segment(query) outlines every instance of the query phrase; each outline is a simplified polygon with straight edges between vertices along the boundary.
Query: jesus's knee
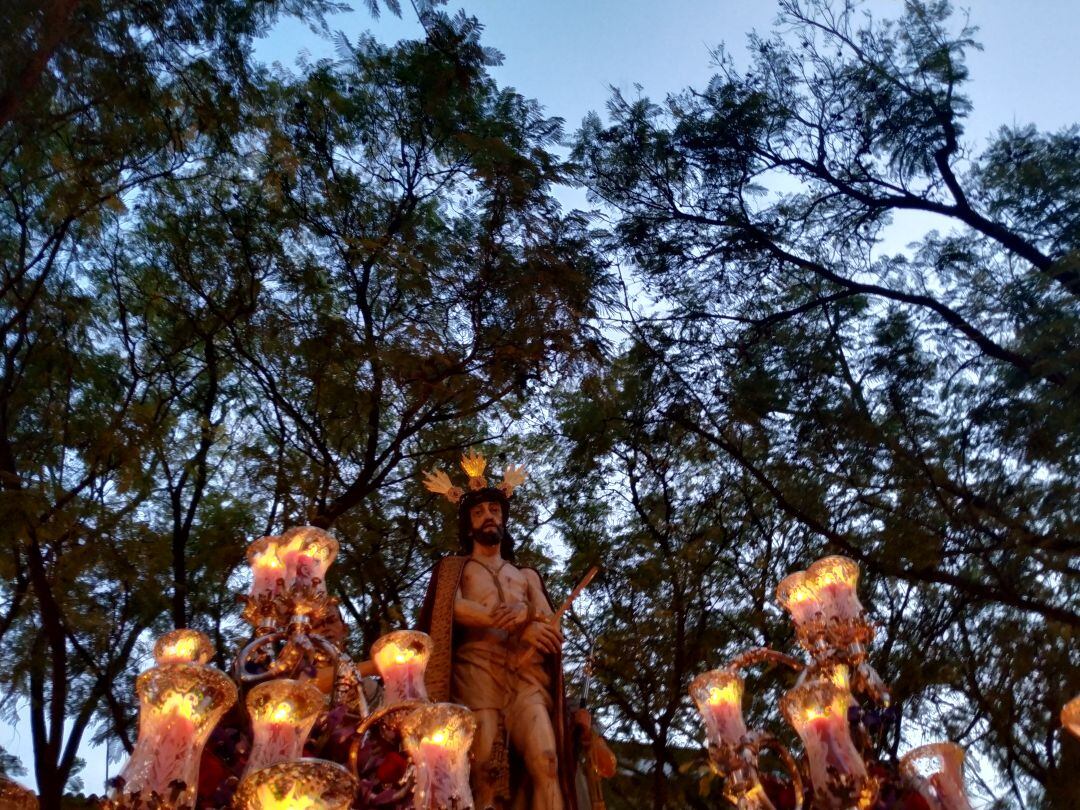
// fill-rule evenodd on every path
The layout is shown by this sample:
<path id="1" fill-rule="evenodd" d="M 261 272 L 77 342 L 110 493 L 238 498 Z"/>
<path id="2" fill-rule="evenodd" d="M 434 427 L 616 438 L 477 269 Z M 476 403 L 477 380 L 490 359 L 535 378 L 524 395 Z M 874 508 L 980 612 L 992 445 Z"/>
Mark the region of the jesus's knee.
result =
<path id="1" fill-rule="evenodd" d="M 558 759 L 554 750 L 545 748 L 531 753 L 526 758 L 526 765 L 533 779 L 553 779 L 557 777 L 558 769 Z"/>

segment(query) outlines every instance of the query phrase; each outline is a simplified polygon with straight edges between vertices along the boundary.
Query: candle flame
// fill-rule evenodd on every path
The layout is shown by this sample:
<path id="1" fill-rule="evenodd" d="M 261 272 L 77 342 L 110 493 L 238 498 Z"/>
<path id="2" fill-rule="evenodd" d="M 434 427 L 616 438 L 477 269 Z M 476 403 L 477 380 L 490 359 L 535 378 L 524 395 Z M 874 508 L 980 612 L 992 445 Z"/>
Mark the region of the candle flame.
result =
<path id="1" fill-rule="evenodd" d="M 201 713 L 197 711 L 193 695 L 177 692 L 171 692 L 158 710 L 161 715 L 170 715 L 197 722 L 202 719 Z"/>
<path id="2" fill-rule="evenodd" d="M 398 648 L 394 653 L 394 661 L 397 663 L 405 663 L 414 660 L 417 656 L 416 650 L 409 648 Z"/>
<path id="3" fill-rule="evenodd" d="M 804 713 L 804 720 L 807 722 L 811 722 L 829 717 L 831 713 L 828 707 L 810 706 L 805 708 Z"/>
<path id="4" fill-rule="evenodd" d="M 710 688 L 707 701 L 709 705 L 730 704 L 741 704 L 741 695 L 736 683 L 730 682 L 722 686 L 714 686 Z"/>
<path id="5" fill-rule="evenodd" d="M 318 810 L 322 805 L 308 795 L 297 793 L 296 785 L 290 786 L 288 793 L 279 797 L 272 785 L 263 785 L 257 790 L 255 806 L 261 810 Z"/>
<path id="6" fill-rule="evenodd" d="M 448 736 L 444 729 L 439 729 L 434 732 L 426 741 L 439 746 L 445 746 L 448 741 Z"/>
<path id="7" fill-rule="evenodd" d="M 276 707 L 271 715 L 271 721 L 276 722 L 287 722 L 293 720 L 293 706 L 287 701 L 283 701 Z"/>
<path id="8" fill-rule="evenodd" d="M 284 569 L 285 565 L 280 559 L 277 554 L 277 549 L 274 547 L 270 547 L 262 554 L 255 558 L 254 565 L 261 567 L 272 569 Z"/>

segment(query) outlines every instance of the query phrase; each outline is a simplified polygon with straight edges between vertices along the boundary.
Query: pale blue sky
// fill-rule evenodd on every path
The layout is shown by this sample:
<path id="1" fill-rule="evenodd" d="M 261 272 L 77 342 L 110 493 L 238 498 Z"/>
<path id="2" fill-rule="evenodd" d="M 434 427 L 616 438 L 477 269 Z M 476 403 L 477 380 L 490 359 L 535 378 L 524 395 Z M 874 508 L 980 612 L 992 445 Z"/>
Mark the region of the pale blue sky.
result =
<path id="1" fill-rule="evenodd" d="M 746 35 L 751 29 L 767 30 L 776 13 L 774 0 L 677 0 L 667 3 L 650 0 L 597 1 L 579 0 L 471 0 L 450 5 L 450 9 L 464 8 L 485 23 L 484 43 L 504 52 L 505 64 L 493 70 L 496 79 L 543 103 L 548 113 L 566 118 L 567 133 L 572 133 L 589 110 L 603 111 L 611 86 L 630 92 L 640 83 L 645 93 L 656 98 L 691 85 L 701 87 L 711 75 L 709 50 L 724 41 L 736 56 L 741 54 Z M 1080 120 L 1077 78 L 1080 74 L 1080 3 L 1075 0 L 977 0 L 968 6 L 985 49 L 970 56 L 971 81 L 968 92 L 975 106 L 967 128 L 968 141 L 978 149 L 1000 125 L 1033 123 L 1043 129 L 1057 129 Z M 292 67 L 300 50 L 305 48 L 313 59 L 334 55 L 333 45 L 316 37 L 301 22 L 285 21 L 257 46 L 258 58 Z M 385 42 L 420 36 L 421 29 L 410 11 L 400 20 L 388 14 L 375 21 L 364 10 L 334 16 L 330 28 L 344 31 L 352 38 L 366 30 Z M 0 726 L 0 745 L 19 756 L 31 770 L 30 729 L 24 721 L 13 727 Z M 88 791 L 101 791 L 105 772 L 103 750 L 84 747 L 82 754 L 89 762 L 82 775 Z M 901 5 L 897 0 L 873 0 L 868 5 L 879 16 L 892 16 Z M 563 198 L 580 205 L 577 194 Z"/>

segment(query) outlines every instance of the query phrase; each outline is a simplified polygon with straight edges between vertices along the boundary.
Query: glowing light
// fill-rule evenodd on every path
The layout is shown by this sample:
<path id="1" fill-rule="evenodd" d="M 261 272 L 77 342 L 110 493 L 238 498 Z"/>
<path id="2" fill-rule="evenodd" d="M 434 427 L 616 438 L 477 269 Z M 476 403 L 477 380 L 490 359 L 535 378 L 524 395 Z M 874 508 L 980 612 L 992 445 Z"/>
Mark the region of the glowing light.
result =
<path id="1" fill-rule="evenodd" d="M 465 473 L 471 478 L 481 478 L 486 468 L 486 459 L 478 453 L 471 453 L 462 455 L 461 466 Z"/>
<path id="2" fill-rule="evenodd" d="M 263 785 L 257 791 L 254 801 L 259 810 L 320 810 L 321 804 L 304 793 L 298 792 L 295 785 L 291 786 L 285 795 L 277 796 L 273 785 Z"/>
<path id="3" fill-rule="evenodd" d="M 281 702 L 274 710 L 270 718 L 272 722 L 288 722 L 292 720 L 293 715 L 292 706 L 287 702 Z"/>
<path id="4" fill-rule="evenodd" d="M 162 716 L 170 716 L 179 717 L 194 723 L 203 718 L 197 711 L 193 694 L 172 692 L 168 696 L 158 709 L 158 713 Z"/>
<path id="5" fill-rule="evenodd" d="M 709 691 L 708 696 L 708 703 L 711 705 L 741 703 L 741 690 L 734 682 L 730 682 L 721 686 L 712 686 Z"/>
<path id="6" fill-rule="evenodd" d="M 426 634 L 415 631 L 394 631 L 377 639 L 371 649 L 371 657 L 382 679 L 384 688 L 383 703 L 387 705 L 412 700 L 427 700 L 425 673 L 432 649 L 431 639 Z"/>
<path id="7" fill-rule="evenodd" d="M 747 732 L 741 711 L 741 707 L 744 683 L 736 672 L 728 670 L 713 670 L 698 675 L 692 682 L 689 690 L 704 724 L 707 736 L 712 746 L 737 745 Z"/>

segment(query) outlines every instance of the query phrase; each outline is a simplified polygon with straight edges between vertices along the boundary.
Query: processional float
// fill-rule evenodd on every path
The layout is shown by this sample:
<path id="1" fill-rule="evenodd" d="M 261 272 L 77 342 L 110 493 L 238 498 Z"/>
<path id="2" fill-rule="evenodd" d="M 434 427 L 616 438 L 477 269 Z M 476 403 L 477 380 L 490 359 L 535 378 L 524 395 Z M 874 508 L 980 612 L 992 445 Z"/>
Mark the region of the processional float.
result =
<path id="1" fill-rule="evenodd" d="M 300 527 L 254 541 L 246 552 L 253 580 L 242 614 L 255 636 L 235 657 L 229 675 L 210 664 L 215 652 L 207 636 L 193 629 L 174 630 L 159 638 L 154 648 L 155 666 L 138 676 L 139 728 L 133 751 L 102 805 L 103 810 L 193 810 L 197 807 L 230 807 L 236 810 L 472 809 L 468 756 L 476 723 L 464 706 L 429 701 L 423 678 L 432 651 L 430 637 L 415 631 L 395 631 L 375 641 L 370 654 L 383 686 L 378 704 L 369 708 L 358 670 L 341 647 L 345 631 L 324 580 L 339 548 L 335 539 L 318 528 Z M 776 598 L 792 619 L 806 662 L 768 648 L 753 649 L 694 679 L 689 690 L 705 727 L 710 765 L 724 780 L 724 797 L 739 810 L 778 810 L 776 789 L 772 797 L 764 784 L 762 758 L 771 756 L 786 779 L 782 794 L 794 810 L 867 810 L 883 803 L 884 793 L 917 795 L 928 810 L 972 810 L 963 781 L 964 749 L 953 742 L 940 742 L 915 748 L 890 765 L 875 758 L 871 719 L 888 712 L 890 693 L 866 657 L 875 632 L 857 596 L 858 565 L 843 556 L 828 556 L 782 580 Z M 804 746 L 801 758 L 769 731 L 747 728 L 742 712 L 745 683 L 741 671 L 764 662 L 797 670 L 797 682 L 781 697 L 779 709 Z M 34 793 L 0 776 L 0 807 L 12 810 L 37 810 Z M 1080 738 L 1080 696 L 1062 708 L 1061 725 Z"/>

